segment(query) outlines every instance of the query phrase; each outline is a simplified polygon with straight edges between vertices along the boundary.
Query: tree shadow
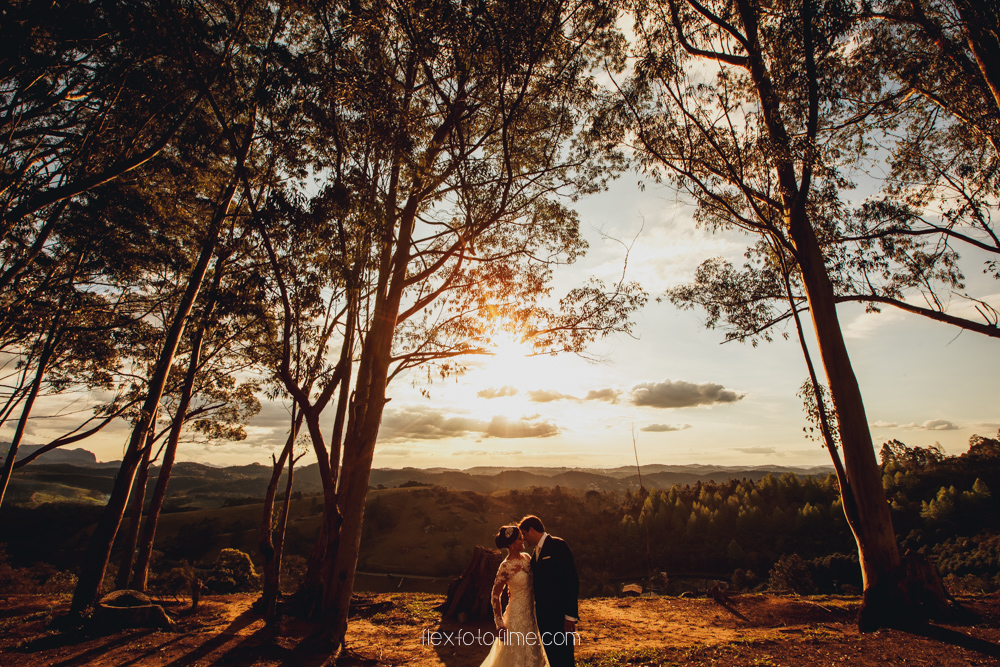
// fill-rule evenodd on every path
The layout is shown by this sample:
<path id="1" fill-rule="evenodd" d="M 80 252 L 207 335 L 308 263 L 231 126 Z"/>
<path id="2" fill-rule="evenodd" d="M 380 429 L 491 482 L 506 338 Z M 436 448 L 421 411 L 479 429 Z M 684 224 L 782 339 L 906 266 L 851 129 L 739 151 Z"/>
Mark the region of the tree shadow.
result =
<path id="1" fill-rule="evenodd" d="M 154 629 L 143 629 L 143 630 L 127 632 L 115 637 L 107 637 L 107 641 L 103 641 L 81 653 L 65 659 L 57 663 L 53 663 L 50 667 L 68 667 L 78 664 L 84 664 L 96 656 L 103 655 L 119 647 L 129 644 L 158 631 Z M 29 641 L 14 650 L 21 653 L 32 653 L 62 648 L 99 640 L 99 636 L 85 630 L 79 629 L 42 637 Z"/>
<path id="2" fill-rule="evenodd" d="M 496 631 L 493 623 L 462 623 L 452 620 L 443 619 L 433 631 L 429 630 L 421 639 L 422 643 L 432 646 L 437 656 L 446 667 L 478 667 L 490 652 Z"/>
<path id="3" fill-rule="evenodd" d="M 183 635 L 179 634 L 165 643 L 153 645 L 149 650 L 126 662 L 121 663 L 116 667 L 127 667 L 130 665 L 141 663 L 155 654 L 164 651 L 171 645 L 179 641 L 183 638 Z"/>
<path id="4" fill-rule="evenodd" d="M 952 629 L 930 624 L 925 624 L 907 628 L 905 632 L 980 653 L 987 656 L 1000 659 L 1000 644 L 972 636 Z"/>
<path id="5" fill-rule="evenodd" d="M 164 667 L 184 667 L 202 659 L 231 642 L 238 636 L 239 632 L 258 620 L 260 616 L 248 608 L 233 620 L 223 631 L 191 651 L 165 664 Z M 255 633 L 251 637 L 259 634 Z"/>
<path id="6" fill-rule="evenodd" d="M 211 667 L 219 665 L 252 665 L 263 659 L 285 667 L 322 667 L 331 663 L 332 650 L 316 632 L 316 624 L 291 617 L 285 617 L 279 627 L 270 628 L 263 626 L 231 646 L 207 663 Z M 206 657 L 223 645 L 223 641 L 207 648 L 203 646 L 170 664 L 185 665 L 191 661 Z M 337 666 L 352 665 L 375 665 L 378 661 L 367 659 L 348 650 L 336 662 Z M 245 623 L 234 629 L 227 628 L 230 640 L 236 636 L 240 630 L 249 624 Z"/>

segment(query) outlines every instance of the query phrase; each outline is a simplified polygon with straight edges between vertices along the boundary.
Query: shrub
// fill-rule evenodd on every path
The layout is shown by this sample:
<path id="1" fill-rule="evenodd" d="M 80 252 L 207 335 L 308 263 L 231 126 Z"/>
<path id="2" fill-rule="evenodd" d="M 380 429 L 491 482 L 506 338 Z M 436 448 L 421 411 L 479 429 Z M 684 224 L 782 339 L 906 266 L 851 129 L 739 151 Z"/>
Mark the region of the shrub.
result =
<path id="1" fill-rule="evenodd" d="M 220 594 L 258 591 L 260 587 L 260 577 L 256 572 L 250 556 L 245 553 L 235 549 L 223 549 L 207 574 L 205 584 L 209 591 Z"/>
<path id="2" fill-rule="evenodd" d="M 76 576 L 58 569 L 48 563 L 42 562 L 35 563 L 30 567 L 16 567 L 11 565 L 4 550 L 0 547 L 0 593 L 7 594 L 19 594 L 62 593 L 72 592 L 76 585 Z"/>
<path id="3" fill-rule="evenodd" d="M 790 591 L 804 595 L 814 593 L 816 588 L 808 566 L 798 554 L 782 555 L 774 565 L 769 575 L 769 589 L 776 591 Z"/>
<path id="4" fill-rule="evenodd" d="M 815 559 L 808 563 L 817 591 L 823 593 L 838 593 L 845 584 L 860 589 L 862 585 L 862 577 L 860 565 L 857 554 L 845 554 L 838 553 Z"/>
<path id="5" fill-rule="evenodd" d="M 165 572 L 153 572 L 150 577 L 148 587 L 150 592 L 162 595 L 171 595 L 176 596 L 190 593 L 192 583 L 198 576 L 188 562 L 171 568 Z"/>
<path id="6" fill-rule="evenodd" d="M 745 570 L 738 568 L 733 573 L 730 583 L 730 588 L 735 592 L 740 592 L 753 590 L 760 584 L 757 575 L 751 570 Z"/>

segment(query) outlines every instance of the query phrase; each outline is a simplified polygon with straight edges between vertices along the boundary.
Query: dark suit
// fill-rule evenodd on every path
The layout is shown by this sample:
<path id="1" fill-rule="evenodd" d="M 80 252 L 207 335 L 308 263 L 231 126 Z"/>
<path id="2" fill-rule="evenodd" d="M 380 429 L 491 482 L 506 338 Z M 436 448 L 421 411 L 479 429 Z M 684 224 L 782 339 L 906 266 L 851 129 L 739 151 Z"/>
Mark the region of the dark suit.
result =
<path id="1" fill-rule="evenodd" d="M 565 616 L 578 618 L 579 581 L 572 553 L 563 540 L 550 534 L 545 539 L 540 550 L 536 548 L 532 557 L 532 568 L 536 615 L 545 651 L 552 667 L 574 667 L 574 636 L 565 632 Z"/>

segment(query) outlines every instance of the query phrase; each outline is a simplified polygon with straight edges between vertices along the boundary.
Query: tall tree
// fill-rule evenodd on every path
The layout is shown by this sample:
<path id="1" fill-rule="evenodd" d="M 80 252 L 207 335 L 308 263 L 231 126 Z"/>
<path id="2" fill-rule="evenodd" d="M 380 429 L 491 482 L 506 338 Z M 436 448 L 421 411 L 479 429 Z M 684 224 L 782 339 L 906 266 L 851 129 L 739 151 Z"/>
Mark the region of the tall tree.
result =
<path id="1" fill-rule="evenodd" d="M 273 151 L 293 166 L 300 159 L 330 180 L 310 202 L 301 202 L 293 182 L 262 197 L 245 184 L 244 195 L 252 204 L 272 269 L 279 308 L 276 340 L 279 344 L 278 374 L 301 410 L 325 479 L 323 531 L 317 549 L 316 578 L 305 582 L 334 651 L 343 645 L 371 464 L 390 379 L 407 368 L 488 350 L 490 331 L 506 327 L 530 336 L 541 349 L 579 350 L 594 337 L 627 328 L 627 315 L 645 299 L 639 287 L 623 284 L 609 288 L 596 282 L 572 291 L 556 308 L 546 306 L 553 264 L 572 260 L 584 250 L 575 215 L 562 198 L 600 187 L 608 167 L 574 137 L 592 99 L 591 62 L 615 43 L 614 12 L 596 2 L 480 2 L 459 5 L 441 0 L 353 4 L 321 6 L 296 65 L 304 71 L 299 89 L 309 116 L 305 157 L 283 144 Z M 323 384 L 307 387 L 290 370 L 301 340 L 312 350 L 338 346 Z M 298 314 L 312 280 L 314 274 L 322 286 L 307 330 Z M 337 390 L 335 426 L 328 437 L 319 427 L 318 416 Z M 308 273 L 295 268 L 297 258 L 308 257 Z M 282 165 L 280 171 L 295 176 L 296 170 Z"/>
<path id="2" fill-rule="evenodd" d="M 194 197 L 178 208 L 181 223 L 191 230 L 191 246 L 180 268 L 179 294 L 169 309 L 162 337 L 148 375 L 143 402 L 137 415 L 109 501 L 89 543 L 71 606 L 73 613 L 80 613 L 99 598 L 107 564 L 143 454 L 148 432 L 154 427 L 153 418 L 158 409 L 185 330 L 211 264 L 227 231 L 239 226 L 241 201 L 237 196 L 243 176 L 243 165 L 250 159 L 257 135 L 258 99 L 243 100 L 239 90 L 238 66 L 259 64 L 259 47 L 272 43 L 280 9 L 251 4 L 232 6 L 223 2 L 210 4 L 167 6 L 165 19 L 180 43 L 176 56 L 191 74 L 198 98 L 207 103 L 174 140 L 169 158 L 182 168 L 172 173 L 171 185 L 187 185 L 186 189 L 172 194 Z M 213 119 L 220 99 L 239 108 L 240 127 L 224 128 Z"/>
<path id="3" fill-rule="evenodd" d="M 898 622 L 909 615 L 903 570 L 861 396 L 837 317 L 836 296 L 829 265 L 837 256 L 826 251 L 831 230 L 843 208 L 837 194 L 848 184 L 836 170 L 838 156 L 846 149 L 839 129 L 846 121 L 840 100 L 845 90 L 860 97 L 870 93 L 870 83 L 845 76 L 844 47 L 852 37 L 852 4 L 803 0 L 763 4 L 742 0 L 702 3 L 695 0 L 635 2 L 638 63 L 614 105 L 633 138 L 640 163 L 653 175 L 689 192 L 697 204 L 697 221 L 712 228 L 741 228 L 764 237 L 770 246 L 790 257 L 809 305 L 809 311 L 836 413 L 848 486 L 840 491 L 852 495 L 858 519 L 854 525 L 864 579 L 864 602 L 858 623 L 866 630 Z M 595 126 L 595 137 L 604 143 L 624 139 L 624 129 L 611 121 Z"/>

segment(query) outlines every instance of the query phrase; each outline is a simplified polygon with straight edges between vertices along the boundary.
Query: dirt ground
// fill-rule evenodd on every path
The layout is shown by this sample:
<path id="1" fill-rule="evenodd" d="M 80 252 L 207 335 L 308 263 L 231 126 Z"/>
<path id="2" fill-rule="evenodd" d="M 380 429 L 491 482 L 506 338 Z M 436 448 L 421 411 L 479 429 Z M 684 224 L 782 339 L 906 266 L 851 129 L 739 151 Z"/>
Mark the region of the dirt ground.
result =
<path id="1" fill-rule="evenodd" d="M 960 600 L 978 618 L 966 625 L 933 625 L 909 632 L 890 630 L 861 635 L 854 624 L 858 598 L 734 595 L 730 610 L 710 598 L 605 598 L 581 600 L 577 664 L 581 667 L 609 667 L 613 665 L 721 665 L 736 667 L 755 665 L 850 665 L 856 667 L 891 665 L 1000 665 L 1000 595 L 969 597 Z M 252 595 L 206 597 L 192 614 L 184 602 L 165 601 L 177 625 L 172 631 L 132 630 L 105 635 L 79 630 L 59 632 L 48 626 L 67 611 L 69 599 L 50 596 L 12 596 L 0 600 L 0 665 L 41 667 L 158 665 L 176 667 L 219 665 L 250 666 L 318 666 L 330 663 L 328 656 L 316 653 L 304 639 L 313 628 L 297 621 L 285 622 L 280 638 L 268 640 L 261 620 L 251 611 Z M 350 626 L 346 653 L 337 663 L 346 666 L 399 665 L 477 667 L 490 648 L 476 639 L 493 628 L 486 625 L 443 623 L 434 608 L 444 600 L 442 596 L 405 593 L 360 596 Z"/>

